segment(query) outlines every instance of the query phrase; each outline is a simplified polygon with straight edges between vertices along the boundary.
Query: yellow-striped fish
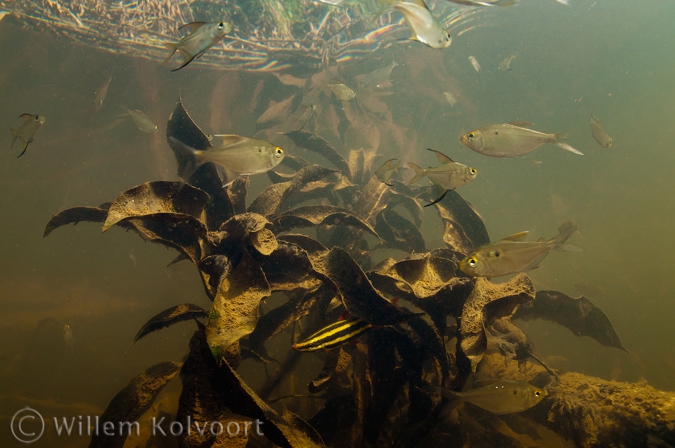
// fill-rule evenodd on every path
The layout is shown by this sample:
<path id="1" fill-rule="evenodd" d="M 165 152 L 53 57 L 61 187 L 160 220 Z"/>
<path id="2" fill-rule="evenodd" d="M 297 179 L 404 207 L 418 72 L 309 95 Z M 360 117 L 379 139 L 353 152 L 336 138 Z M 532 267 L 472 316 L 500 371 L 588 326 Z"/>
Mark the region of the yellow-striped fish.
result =
<path id="1" fill-rule="evenodd" d="M 359 318 L 352 317 L 347 319 L 337 321 L 323 328 L 310 336 L 305 340 L 293 345 L 292 348 L 296 350 L 309 352 L 311 351 L 326 350 L 338 347 L 347 343 L 357 338 L 374 327 L 370 324 Z"/>

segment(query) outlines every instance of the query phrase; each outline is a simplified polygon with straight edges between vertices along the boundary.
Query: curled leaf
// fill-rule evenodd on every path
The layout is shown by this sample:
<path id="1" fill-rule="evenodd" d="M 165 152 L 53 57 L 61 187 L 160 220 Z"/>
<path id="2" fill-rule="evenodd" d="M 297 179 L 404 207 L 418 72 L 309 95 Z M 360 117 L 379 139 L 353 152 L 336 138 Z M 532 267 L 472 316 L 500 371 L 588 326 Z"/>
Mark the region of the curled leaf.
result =
<path id="1" fill-rule="evenodd" d="M 401 250 L 405 252 L 425 252 L 425 241 L 419 229 L 408 220 L 389 208 L 388 208 L 377 215 L 376 220 L 375 229 L 384 241 L 384 246 Z"/>
<path id="2" fill-rule="evenodd" d="M 473 249 L 490 242 L 489 237 L 483 219 L 469 202 L 464 199 L 455 191 L 448 191 L 443 201 L 435 204 L 445 225 L 443 237 L 444 242 L 453 249 L 464 254 L 468 254 Z"/>
<path id="3" fill-rule="evenodd" d="M 527 320 L 538 318 L 545 319 L 566 327 L 577 336 L 589 336 L 605 346 L 614 347 L 626 351 L 613 327 L 611 322 L 605 313 L 584 296 L 572 297 L 557 291 L 538 291 L 534 301 L 521 305 L 513 317 Z"/>
<path id="4" fill-rule="evenodd" d="M 272 222 L 275 233 L 279 233 L 294 228 L 323 225 L 346 226 L 351 226 L 365 231 L 379 238 L 375 230 L 366 222 L 360 217 L 354 213 L 342 208 L 332 206 L 320 205 L 311 205 L 296 208 L 280 214 L 273 218 Z"/>
<path id="5" fill-rule="evenodd" d="M 113 398 L 100 418 L 100 424 L 101 428 L 110 427 L 106 423 L 111 423 L 115 429 L 122 422 L 135 422 L 151 406 L 154 399 L 166 385 L 178 372 L 182 364 L 175 362 L 163 362 L 147 369 L 135 377 Z M 131 428 L 129 432 L 123 431 L 114 431 L 112 436 L 104 435 L 103 430 L 100 434 L 96 432 L 92 438 L 89 448 L 122 447 L 127 436 L 131 432 Z"/>
<path id="6" fill-rule="evenodd" d="M 291 187 L 292 183 L 291 181 L 286 181 L 288 182 L 276 183 L 271 185 L 266 188 L 260 194 L 249 206 L 249 212 L 255 213 L 266 217 L 275 213 L 281 202 L 285 192 L 287 190 Z"/>
<path id="7" fill-rule="evenodd" d="M 463 354 L 470 360 L 471 372 L 475 371 L 477 365 L 481 360 L 487 347 L 487 338 L 484 325 L 490 325 L 490 320 L 510 315 L 518 305 L 525 303 L 534 299 L 534 288 L 527 274 L 520 274 L 507 282 L 498 284 L 494 284 L 485 278 L 477 278 L 473 292 L 465 302 L 462 312 L 460 324 L 460 344 Z"/>
<path id="8" fill-rule="evenodd" d="M 75 225 L 81 221 L 92 222 L 98 222 L 102 223 L 106 220 L 111 203 L 105 203 L 97 207 L 75 207 L 64 210 L 52 216 L 45 228 L 43 236 L 44 237 L 48 236 L 52 231 L 61 226 L 73 223 Z"/>
<path id="9" fill-rule="evenodd" d="M 143 325 L 134 338 L 127 351 L 140 339 L 152 332 L 168 327 L 176 323 L 188 320 L 208 317 L 208 313 L 199 306 L 194 304 L 187 303 L 174 306 L 154 316 Z"/>

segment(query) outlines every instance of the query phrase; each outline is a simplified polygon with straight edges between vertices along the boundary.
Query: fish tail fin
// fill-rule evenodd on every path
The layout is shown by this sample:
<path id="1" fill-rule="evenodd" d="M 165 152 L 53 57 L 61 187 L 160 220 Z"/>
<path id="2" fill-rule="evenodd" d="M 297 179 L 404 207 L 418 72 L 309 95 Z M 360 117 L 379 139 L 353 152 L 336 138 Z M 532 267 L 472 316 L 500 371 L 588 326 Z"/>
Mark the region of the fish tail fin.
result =
<path id="1" fill-rule="evenodd" d="M 15 143 L 18 136 L 18 132 L 14 129 L 10 129 L 11 133 L 13 137 L 13 138 L 12 142 L 10 146 L 10 151 L 13 147 L 13 146 Z"/>
<path id="2" fill-rule="evenodd" d="M 170 52 L 166 59 L 161 63 L 162 66 L 169 62 L 169 61 L 177 50 L 178 50 L 178 45 L 174 43 L 165 43 L 165 47 L 170 50 Z"/>
<path id="3" fill-rule="evenodd" d="M 425 176 L 426 176 L 426 170 L 425 170 L 419 166 L 411 162 L 408 162 L 409 167 L 414 170 L 415 174 L 415 175 L 408 183 L 408 185 L 411 185 L 415 183 L 421 179 Z"/>
<path id="4" fill-rule="evenodd" d="M 169 137 L 169 144 L 176 154 L 179 162 L 179 177 L 183 183 L 187 183 L 191 177 L 203 162 L 201 159 L 201 151 L 191 147 L 173 137 Z"/>
<path id="5" fill-rule="evenodd" d="M 555 250 L 577 252 L 584 250 L 580 247 L 572 244 L 565 244 L 565 242 L 572 234 L 578 230 L 578 225 L 576 225 L 571 221 L 567 221 L 558 228 L 559 234 L 555 237 L 552 240 Z"/>
<path id="6" fill-rule="evenodd" d="M 584 155 L 584 154 L 563 141 L 569 136 L 566 132 L 560 132 L 562 133 L 555 134 L 555 140 L 553 143 L 561 148 L 578 155 Z"/>

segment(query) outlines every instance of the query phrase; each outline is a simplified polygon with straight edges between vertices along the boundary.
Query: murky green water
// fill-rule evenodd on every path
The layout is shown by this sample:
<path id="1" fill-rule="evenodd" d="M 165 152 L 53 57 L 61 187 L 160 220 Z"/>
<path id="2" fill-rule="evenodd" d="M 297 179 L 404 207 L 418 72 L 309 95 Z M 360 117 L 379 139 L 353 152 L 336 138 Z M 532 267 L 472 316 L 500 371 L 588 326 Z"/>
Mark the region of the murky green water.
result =
<path id="1" fill-rule="evenodd" d="M 380 162 L 395 156 L 426 166 L 437 162 L 424 148 L 435 148 L 480 171 L 478 179 L 458 191 L 484 216 L 492 240 L 526 229 L 535 237 L 553 237 L 560 223 L 571 219 L 582 226 L 571 241 L 585 248 L 583 253 L 553 253 L 530 275 L 538 288 L 586 295 L 609 316 L 629 353 L 605 347 L 588 338 L 577 338 L 564 328 L 541 321 L 518 323 L 534 341 L 537 352 L 554 367 L 620 381 L 644 380 L 659 389 L 675 390 L 675 349 L 671 343 L 675 306 L 675 282 L 671 252 L 675 244 L 674 126 L 675 3 L 665 0 L 572 0 L 569 8 L 550 0 L 525 0 L 517 7 L 492 9 L 476 19 L 483 25 L 457 38 L 447 50 L 432 50 L 420 44 L 397 45 L 373 59 L 344 66 L 345 78 L 389 64 L 392 54 L 401 66 L 393 70 L 391 95 L 380 97 L 410 140 L 398 146 L 388 143 L 379 146 Z M 77 205 L 94 205 L 112 200 L 120 192 L 148 180 L 176 180 L 174 157 L 165 141 L 165 123 L 179 97 L 205 132 L 252 135 L 267 126 L 255 124 L 271 99 L 279 102 L 288 90 L 273 74 L 187 69 L 174 73 L 154 62 L 104 52 L 47 34 L 24 30 L 18 21 L 10 18 L 0 21 L 0 124 L 4 127 L 0 171 L 0 287 L 2 302 L 0 368 L 1 446 L 19 446 L 9 432 L 9 419 L 18 408 L 29 405 L 72 414 L 100 413 L 119 389 L 144 368 L 165 360 L 181 360 L 194 326 L 186 322 L 145 338 L 123 357 L 130 340 L 149 317 L 173 304 L 191 302 L 210 308 L 196 269 L 187 262 L 166 267 L 176 254 L 115 227 L 101 235 L 99 225 L 87 223 L 64 227 L 43 239 L 44 226 L 53 213 Z M 569 143 L 586 155 L 580 157 L 548 144 L 523 158 L 493 159 L 475 153 L 459 144 L 459 134 L 493 122 L 532 121 L 538 131 L 570 133 Z M 47 120 L 21 159 L 16 146 L 10 153 L 10 128 L 22 112 L 45 115 Z M 603 149 L 592 139 L 588 122 L 593 109 L 615 140 L 611 149 Z M 159 132 L 149 135 L 138 130 L 120 106 L 144 110 L 159 126 Z M 440 247 L 442 226 L 433 207 L 425 210 L 424 230 L 429 248 Z M 96 91 L 111 73 L 114 77 L 103 108 L 96 115 L 90 112 Z M 65 349 L 61 329 L 66 322 L 73 328 L 74 350 Z M 87 446 L 88 440 L 49 440 L 40 446 Z M 270 181 L 263 175 L 252 178 L 251 199 Z M 497 65 L 512 51 L 517 55 L 510 71 L 498 71 Z M 255 385 L 258 367 L 244 363 L 241 370 Z M 451 108 L 442 97 L 442 90 L 452 90 L 460 102 Z M 479 75 L 471 66 L 467 56 L 474 55 L 483 67 Z M 250 100 L 259 82 L 265 87 L 255 101 Z M 329 123 L 330 116 L 317 117 L 314 123 Z"/>

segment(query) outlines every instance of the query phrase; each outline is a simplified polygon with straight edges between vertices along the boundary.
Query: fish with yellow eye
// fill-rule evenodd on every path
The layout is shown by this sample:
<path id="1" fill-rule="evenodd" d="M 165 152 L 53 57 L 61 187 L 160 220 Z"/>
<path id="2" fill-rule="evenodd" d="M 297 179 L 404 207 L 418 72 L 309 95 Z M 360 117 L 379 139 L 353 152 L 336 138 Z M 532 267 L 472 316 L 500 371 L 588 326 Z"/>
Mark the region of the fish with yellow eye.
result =
<path id="1" fill-rule="evenodd" d="M 424 206 L 430 206 L 442 200 L 449 191 L 467 184 L 477 176 L 477 169 L 455 162 L 449 157 L 437 151 L 428 148 L 428 150 L 435 153 L 441 165 L 424 169 L 417 165 L 411 162 L 407 163 L 414 170 L 415 176 L 409 181 L 409 185 L 415 183 L 427 175 L 439 192 L 437 198 L 432 202 Z"/>
<path id="2" fill-rule="evenodd" d="M 10 130 L 13 137 L 12 143 L 10 146 L 10 151 L 18 138 L 23 144 L 22 152 L 17 157 L 21 157 L 26 152 L 28 145 L 32 142 L 35 135 L 45 122 L 45 117 L 42 115 L 34 115 L 27 113 L 25 113 L 19 116 L 24 120 L 18 130 L 12 128 Z"/>
<path id="3" fill-rule="evenodd" d="M 210 140 L 221 139 L 221 144 L 217 146 L 212 146 L 204 150 L 195 149 L 189 146 L 173 137 L 168 138 L 169 144 L 181 161 L 179 168 L 179 176 L 182 181 L 187 183 L 194 172 L 202 165 L 209 162 L 214 163 L 225 184 L 229 184 L 241 175 L 248 175 L 264 173 L 276 167 L 286 157 L 283 149 L 266 141 L 230 134 L 214 134 Z"/>
<path id="4" fill-rule="evenodd" d="M 505 380 L 501 380 L 489 385 L 461 392 L 457 392 L 442 388 L 437 388 L 443 397 L 450 400 L 441 412 L 441 416 L 448 414 L 452 409 L 461 403 L 468 402 L 497 415 L 522 412 L 535 406 L 548 395 L 545 390 L 534 386 L 526 382 Z"/>
<path id="5" fill-rule="evenodd" d="M 492 278 L 527 271 L 537 268 L 542 260 L 553 250 L 576 252 L 583 251 L 579 246 L 564 243 L 578 228 L 572 221 L 568 221 L 559 226 L 559 234 L 555 237 L 548 240 L 541 238 L 537 241 L 531 242 L 524 241 L 528 234 L 527 230 L 507 237 L 495 243 L 489 243 L 479 248 L 460 261 L 459 267 L 461 271 L 470 276 Z"/>

